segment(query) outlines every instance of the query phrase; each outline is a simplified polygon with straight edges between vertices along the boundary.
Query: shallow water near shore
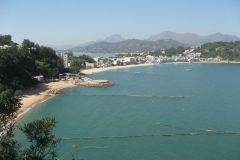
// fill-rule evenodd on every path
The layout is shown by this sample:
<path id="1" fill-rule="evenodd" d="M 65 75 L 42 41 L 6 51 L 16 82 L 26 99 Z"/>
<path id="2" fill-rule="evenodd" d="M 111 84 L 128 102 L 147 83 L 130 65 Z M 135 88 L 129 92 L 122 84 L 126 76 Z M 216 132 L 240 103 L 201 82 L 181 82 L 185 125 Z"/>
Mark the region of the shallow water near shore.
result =
<path id="1" fill-rule="evenodd" d="M 27 122 L 44 117 L 51 116 L 55 117 L 58 122 L 55 132 L 62 140 L 57 150 L 60 158 L 69 159 L 73 157 L 77 159 L 92 160 L 154 160 L 158 159 L 169 160 L 236 160 L 240 159 L 240 108 L 239 104 L 240 94 L 240 65 L 236 64 L 163 64 L 159 65 L 110 71 L 91 75 L 92 78 L 99 79 L 106 79 L 112 81 L 114 85 L 108 88 L 75 88 L 67 89 L 61 94 L 47 101 L 40 104 L 28 112 L 17 124 L 22 125 Z M 17 139 L 21 141 L 24 146 L 26 144 L 25 140 L 18 130 L 16 133 Z"/>

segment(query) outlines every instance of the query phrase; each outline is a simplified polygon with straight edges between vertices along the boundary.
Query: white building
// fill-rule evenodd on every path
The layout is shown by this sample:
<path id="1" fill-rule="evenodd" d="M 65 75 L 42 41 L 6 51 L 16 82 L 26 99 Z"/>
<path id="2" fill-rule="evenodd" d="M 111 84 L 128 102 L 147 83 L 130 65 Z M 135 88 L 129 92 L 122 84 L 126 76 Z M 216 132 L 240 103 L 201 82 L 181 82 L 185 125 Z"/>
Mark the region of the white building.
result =
<path id="1" fill-rule="evenodd" d="M 91 63 L 85 62 L 85 69 L 89 69 L 96 68 L 97 67 L 96 63 Z"/>
<path id="2" fill-rule="evenodd" d="M 63 54 L 64 68 L 68 68 L 69 66 L 68 55 L 67 54 Z"/>
<path id="3" fill-rule="evenodd" d="M 123 62 L 127 64 L 130 64 L 135 62 L 135 60 L 136 62 L 135 57 L 124 57 Z"/>
<path id="4" fill-rule="evenodd" d="M 71 65 L 68 54 L 65 53 L 67 52 L 61 52 L 63 53 L 58 53 L 58 56 L 62 58 L 63 60 L 64 68 L 69 68 Z"/>
<path id="5" fill-rule="evenodd" d="M 12 46 L 4 45 L 0 45 L 0 49 L 6 49 L 11 47 Z"/>
<path id="6" fill-rule="evenodd" d="M 146 59 L 148 63 L 152 63 L 155 59 L 155 57 L 150 55 L 148 55 L 147 54 Z"/>

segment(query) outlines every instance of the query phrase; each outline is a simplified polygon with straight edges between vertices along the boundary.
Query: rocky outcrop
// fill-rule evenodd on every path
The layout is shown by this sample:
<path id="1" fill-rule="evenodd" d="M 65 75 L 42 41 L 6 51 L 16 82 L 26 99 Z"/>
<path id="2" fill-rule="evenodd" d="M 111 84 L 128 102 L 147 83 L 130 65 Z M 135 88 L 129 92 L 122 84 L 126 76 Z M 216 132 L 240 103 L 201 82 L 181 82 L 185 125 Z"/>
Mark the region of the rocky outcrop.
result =
<path id="1" fill-rule="evenodd" d="M 77 85 L 79 85 L 89 87 L 108 87 L 112 85 L 112 83 L 108 80 L 95 80 L 88 78 L 82 78 L 84 79 L 75 80 L 74 84 Z"/>
<path id="2" fill-rule="evenodd" d="M 60 94 L 61 92 L 61 90 L 57 89 L 50 89 L 48 92 L 48 94 Z"/>

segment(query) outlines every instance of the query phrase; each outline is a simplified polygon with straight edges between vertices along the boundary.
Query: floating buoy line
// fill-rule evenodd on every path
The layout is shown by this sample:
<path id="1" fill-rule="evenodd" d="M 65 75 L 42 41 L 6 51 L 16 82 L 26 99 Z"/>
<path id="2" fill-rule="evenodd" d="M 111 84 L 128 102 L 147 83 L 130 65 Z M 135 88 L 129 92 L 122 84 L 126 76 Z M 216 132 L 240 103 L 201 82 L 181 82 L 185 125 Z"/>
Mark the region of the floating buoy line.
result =
<path id="1" fill-rule="evenodd" d="M 136 135 L 118 136 L 108 136 L 90 137 L 65 137 L 61 139 L 64 140 L 90 140 L 107 139 L 123 139 L 136 138 L 159 137 L 167 137 L 188 136 L 214 136 L 223 135 L 236 136 L 240 136 L 240 132 L 228 131 L 218 131 L 210 130 L 206 130 L 203 132 L 197 132 L 183 133 L 165 134 L 154 134 Z"/>
<path id="2" fill-rule="evenodd" d="M 62 95 L 67 96 L 94 96 L 109 97 L 107 96 L 112 97 L 116 97 L 120 96 L 125 97 L 132 97 L 147 98 L 165 99 L 183 99 L 188 97 L 184 96 L 163 96 L 147 95 L 143 95 L 127 94 L 69 94 L 65 93 Z"/>

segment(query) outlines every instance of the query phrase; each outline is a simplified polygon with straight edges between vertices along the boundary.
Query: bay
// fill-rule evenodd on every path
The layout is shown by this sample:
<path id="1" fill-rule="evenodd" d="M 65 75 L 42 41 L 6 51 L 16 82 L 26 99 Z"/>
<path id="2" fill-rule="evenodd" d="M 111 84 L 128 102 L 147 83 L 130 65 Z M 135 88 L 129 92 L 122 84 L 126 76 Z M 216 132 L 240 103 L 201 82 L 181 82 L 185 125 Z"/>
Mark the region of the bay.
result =
<path id="1" fill-rule="evenodd" d="M 236 160 L 240 158 L 240 136 L 237 134 L 219 134 L 222 133 L 230 133 L 240 132 L 240 120 L 239 116 L 240 110 L 239 102 L 240 98 L 240 65 L 234 64 L 162 64 L 160 65 L 127 69 L 100 73 L 90 76 L 96 79 L 108 79 L 114 83 L 113 87 L 105 88 L 75 88 L 67 89 L 61 94 L 37 106 L 26 114 L 18 123 L 20 126 L 35 119 L 39 119 L 43 117 L 52 116 L 56 118 L 58 123 L 54 133 L 63 139 L 57 149 L 60 158 L 65 159 L 70 159 L 74 156 L 76 159 L 93 160 L 154 160 L 158 159 L 171 160 Z M 26 145 L 26 141 L 23 135 L 16 131 L 17 139 L 21 141 L 23 145 Z"/>

